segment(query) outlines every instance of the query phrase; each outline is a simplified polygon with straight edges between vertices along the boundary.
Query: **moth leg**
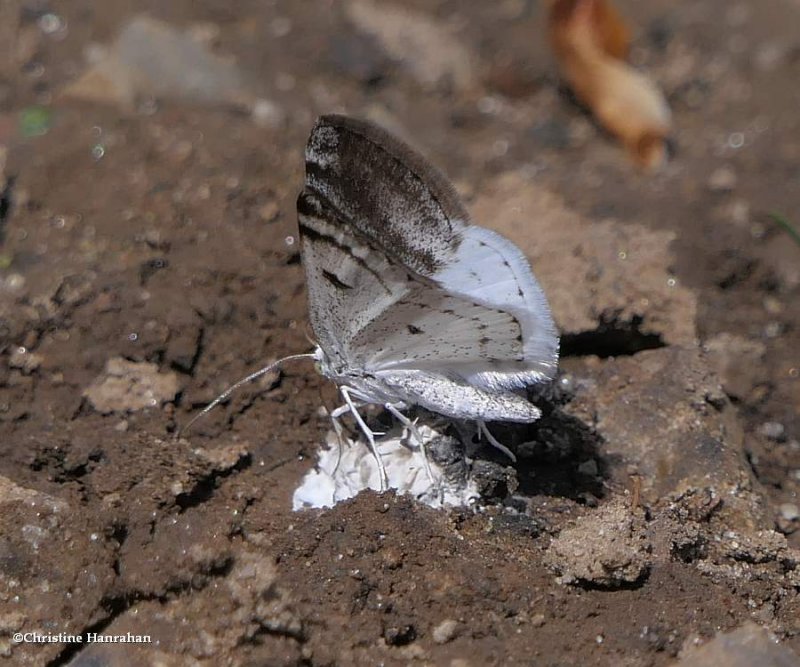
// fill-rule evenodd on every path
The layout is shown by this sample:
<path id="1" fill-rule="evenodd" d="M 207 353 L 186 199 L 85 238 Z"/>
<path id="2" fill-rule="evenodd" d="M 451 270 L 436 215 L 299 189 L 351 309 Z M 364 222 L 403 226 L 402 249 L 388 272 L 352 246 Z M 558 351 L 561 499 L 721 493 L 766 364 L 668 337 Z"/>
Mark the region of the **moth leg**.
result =
<path id="1" fill-rule="evenodd" d="M 349 395 L 355 391 L 346 386 L 341 386 L 340 391 L 356 422 L 367 438 L 378 468 L 380 480 L 380 491 L 383 492 L 388 489 L 388 476 L 375 441 L 375 433 L 367 426 Z"/>
<path id="2" fill-rule="evenodd" d="M 337 473 L 341 463 L 344 445 L 344 430 L 340 420 L 343 415 L 344 414 L 349 411 L 349 406 L 343 405 L 328 414 L 337 437 L 337 459 L 332 474 L 334 477 Z"/>
<path id="3" fill-rule="evenodd" d="M 341 417 L 350 411 L 350 406 L 346 404 L 333 410 L 329 415 L 333 427 L 337 437 L 337 459 L 332 472 L 332 476 L 336 475 L 339 469 L 341 462 L 345 445 L 344 427 L 341 421 Z M 361 408 L 361 405 L 356 406 Z"/>
<path id="4" fill-rule="evenodd" d="M 350 405 L 346 404 L 337 408 L 328 414 L 331 420 L 339 424 L 339 428 L 343 428 L 341 425 L 340 418 L 344 415 L 351 411 Z M 360 408 L 369 404 L 369 401 L 365 400 L 361 401 L 354 401 L 355 408 Z M 379 432 L 373 431 L 373 435 L 383 436 L 386 432 Z M 360 399 L 360 395 L 351 390 L 350 389 L 350 394 Z"/>
<path id="5" fill-rule="evenodd" d="M 343 415 L 349 413 L 350 409 L 349 405 L 344 405 L 340 406 L 332 411 L 328 415 L 332 420 L 336 420 L 340 419 Z"/>
<path id="6" fill-rule="evenodd" d="M 417 442 L 423 457 L 423 465 L 429 481 L 433 484 L 437 483 L 433 475 L 430 465 L 425 445 L 421 435 L 416 427 L 416 423 L 412 421 L 399 410 L 392 403 L 385 403 L 384 406 L 404 427 L 408 429 L 411 435 Z"/>
<path id="7" fill-rule="evenodd" d="M 341 462 L 343 449 L 345 445 L 344 427 L 341 421 L 342 416 L 350 412 L 350 406 L 346 404 L 335 409 L 328 414 L 337 437 L 338 446 L 337 455 L 337 460 L 332 473 L 334 475 L 338 472 L 339 466 Z M 356 403 L 357 408 L 363 407 L 367 403 Z M 384 433 L 373 431 L 373 435 L 384 435 Z"/>
<path id="8" fill-rule="evenodd" d="M 516 463 L 517 459 L 513 452 L 500 442 L 491 434 L 484 420 L 477 420 L 479 436 L 484 435 L 489 443 L 507 456 L 511 461 Z"/>

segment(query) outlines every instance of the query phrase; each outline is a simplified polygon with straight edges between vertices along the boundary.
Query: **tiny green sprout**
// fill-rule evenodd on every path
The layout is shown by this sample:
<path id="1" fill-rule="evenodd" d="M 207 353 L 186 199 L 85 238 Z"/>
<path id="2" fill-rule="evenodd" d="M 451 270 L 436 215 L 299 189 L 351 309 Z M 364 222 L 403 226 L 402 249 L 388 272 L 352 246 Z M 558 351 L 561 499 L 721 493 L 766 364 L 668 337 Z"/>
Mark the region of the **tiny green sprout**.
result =
<path id="1" fill-rule="evenodd" d="M 20 114 L 20 130 L 23 136 L 27 138 L 45 135 L 52 125 L 52 112 L 47 108 L 36 106 L 25 108 Z"/>
<path id="2" fill-rule="evenodd" d="M 778 213 L 769 213 L 769 217 L 779 226 L 790 235 L 795 242 L 800 246 L 800 232 L 791 225 L 785 217 Z"/>

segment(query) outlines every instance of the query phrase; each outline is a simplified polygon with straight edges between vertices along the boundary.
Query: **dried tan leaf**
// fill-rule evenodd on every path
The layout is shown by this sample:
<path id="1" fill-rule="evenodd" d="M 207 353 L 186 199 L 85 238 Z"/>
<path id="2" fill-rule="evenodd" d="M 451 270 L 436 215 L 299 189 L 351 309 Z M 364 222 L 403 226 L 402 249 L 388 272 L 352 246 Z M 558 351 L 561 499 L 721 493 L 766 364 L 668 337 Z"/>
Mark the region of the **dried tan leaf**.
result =
<path id="1" fill-rule="evenodd" d="M 659 166 L 666 160 L 666 142 L 671 126 L 670 111 L 663 94 L 649 78 L 636 70 L 626 62 L 630 39 L 629 28 L 609 0 L 551 0 L 549 10 L 549 37 L 563 75 L 579 99 L 587 105 L 603 126 L 623 142 L 634 161 L 647 168 Z"/>

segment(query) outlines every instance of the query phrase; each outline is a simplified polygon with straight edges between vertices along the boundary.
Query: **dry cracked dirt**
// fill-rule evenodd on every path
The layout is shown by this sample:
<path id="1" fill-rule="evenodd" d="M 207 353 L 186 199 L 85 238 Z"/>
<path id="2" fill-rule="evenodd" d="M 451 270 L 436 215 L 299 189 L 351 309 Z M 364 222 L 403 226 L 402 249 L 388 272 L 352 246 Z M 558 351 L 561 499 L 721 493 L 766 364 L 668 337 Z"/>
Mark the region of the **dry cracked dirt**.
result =
<path id="1" fill-rule="evenodd" d="M 14 665 L 565 665 L 800 665 L 800 444 L 800 248 L 770 215 L 777 212 L 800 225 L 800 89 L 800 5 L 795 0 L 618 2 L 635 29 L 633 60 L 663 86 L 675 116 L 675 156 L 659 174 L 642 174 L 562 88 L 544 38 L 542 1 L 310 1 L 4 0 L 0 16 L 0 656 Z M 511 237 L 533 262 L 563 337 L 558 381 L 532 395 L 545 417 L 525 429 L 497 429 L 519 458 L 516 467 L 489 450 L 481 462 L 486 502 L 480 509 L 435 511 L 393 494 L 366 493 L 327 511 L 291 512 L 291 492 L 311 467 L 328 425 L 319 408 L 334 402 L 334 390 L 308 366 L 295 365 L 240 393 L 181 440 L 175 429 L 234 380 L 278 357 L 308 350 L 306 305 L 294 206 L 302 180 L 304 143 L 316 116 L 332 111 L 370 118 L 411 141 L 452 178 L 477 222 Z M 151 635 L 143 644 L 16 643 L 19 632 Z"/>

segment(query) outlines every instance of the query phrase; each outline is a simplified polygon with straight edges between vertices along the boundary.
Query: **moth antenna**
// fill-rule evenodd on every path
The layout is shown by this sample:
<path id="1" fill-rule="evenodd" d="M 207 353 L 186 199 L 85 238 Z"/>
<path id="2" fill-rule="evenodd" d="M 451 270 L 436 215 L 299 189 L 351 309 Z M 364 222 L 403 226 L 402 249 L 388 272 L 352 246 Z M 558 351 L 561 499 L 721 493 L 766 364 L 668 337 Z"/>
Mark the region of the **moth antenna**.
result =
<path id="1" fill-rule="evenodd" d="M 184 426 L 177 430 L 176 437 L 180 438 L 183 434 L 189 430 L 194 423 L 207 414 L 239 388 L 282 366 L 284 362 L 302 359 L 316 359 L 315 354 L 311 353 L 290 355 L 274 362 L 256 371 L 236 382 L 219 395 L 196 415 Z"/>

